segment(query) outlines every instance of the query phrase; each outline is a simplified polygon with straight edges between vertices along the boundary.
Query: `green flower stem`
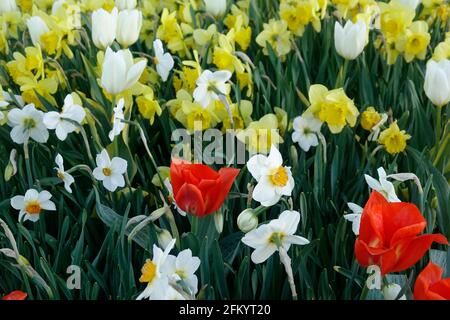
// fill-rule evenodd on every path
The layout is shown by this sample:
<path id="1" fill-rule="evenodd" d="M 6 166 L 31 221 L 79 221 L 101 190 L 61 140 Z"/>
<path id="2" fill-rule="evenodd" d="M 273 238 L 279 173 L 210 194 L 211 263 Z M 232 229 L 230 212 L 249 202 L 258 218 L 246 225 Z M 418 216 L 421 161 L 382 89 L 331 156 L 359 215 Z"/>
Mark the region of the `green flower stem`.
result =
<path id="1" fill-rule="evenodd" d="M 436 152 L 437 152 L 439 144 L 440 144 L 441 132 L 441 125 L 442 111 L 442 107 L 436 107 L 436 143 L 435 141 L 436 148 Z"/>
<path id="2" fill-rule="evenodd" d="M 348 67 L 348 65 L 349 61 L 346 59 L 344 59 L 344 63 L 340 67 L 337 79 L 336 78 L 335 88 L 339 88 L 343 87 L 345 83 L 345 79 Z"/>
<path id="3" fill-rule="evenodd" d="M 434 161 L 433 162 L 433 166 L 437 167 L 438 164 L 441 159 L 441 158 L 445 151 L 450 140 L 450 134 L 447 134 L 445 138 L 442 143 L 437 144 L 436 147 L 440 146 L 437 152 L 437 154 Z"/>
<path id="4" fill-rule="evenodd" d="M 26 139 L 23 145 L 24 149 L 24 155 L 26 167 L 27 176 L 29 188 L 31 188 L 33 185 L 33 178 L 32 173 L 30 159 L 29 154 L 28 141 L 30 140 Z"/>
<path id="5" fill-rule="evenodd" d="M 92 165 L 96 164 L 95 163 L 93 156 L 91 152 L 89 143 L 87 135 L 85 130 L 83 126 L 79 124 L 78 125 L 80 129 L 80 132 L 82 136 L 85 146 L 85 147 L 87 151 L 88 157 Z"/>
<path id="6" fill-rule="evenodd" d="M 173 212 L 172 212 L 169 207 L 167 211 L 166 209 L 165 215 L 169 222 L 170 227 L 172 232 L 172 236 L 176 239 L 176 244 L 177 248 L 180 248 L 181 245 L 180 240 L 179 232 L 176 224 Z"/>

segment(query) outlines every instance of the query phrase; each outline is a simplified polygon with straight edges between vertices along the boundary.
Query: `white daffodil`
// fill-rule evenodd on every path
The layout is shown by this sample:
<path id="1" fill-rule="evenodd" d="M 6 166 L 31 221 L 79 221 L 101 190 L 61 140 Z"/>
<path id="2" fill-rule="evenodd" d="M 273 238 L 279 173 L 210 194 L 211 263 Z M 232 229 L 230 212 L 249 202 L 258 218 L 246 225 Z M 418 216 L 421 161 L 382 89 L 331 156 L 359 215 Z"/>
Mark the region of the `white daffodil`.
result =
<path id="1" fill-rule="evenodd" d="M 97 155 L 96 160 L 97 167 L 94 169 L 93 174 L 96 179 L 103 182 L 104 187 L 109 191 L 113 192 L 119 187 L 125 187 L 125 181 L 123 176 L 127 169 L 127 161 L 119 157 L 115 157 L 111 160 L 106 150 L 104 148 L 101 153 Z"/>
<path id="2" fill-rule="evenodd" d="M 38 191 L 34 189 L 30 189 L 26 191 L 24 196 L 20 195 L 13 197 L 10 201 L 13 208 L 17 210 L 20 210 L 19 215 L 19 221 L 24 221 L 29 220 L 35 222 L 39 220 L 39 217 L 42 210 L 55 211 L 56 207 L 54 203 L 49 199 L 53 196 L 47 191 L 38 192 Z"/>
<path id="3" fill-rule="evenodd" d="M 142 274 L 139 280 L 142 283 L 147 283 L 147 285 L 143 292 L 137 297 L 137 300 L 147 299 L 152 300 L 159 300 L 182 299 L 184 298 L 169 284 L 169 279 L 166 273 L 163 273 L 163 266 L 167 258 L 175 243 L 175 239 L 174 238 L 164 251 L 155 245 L 153 247 L 153 260 L 147 259 L 141 270 Z"/>
<path id="4" fill-rule="evenodd" d="M 366 285 L 369 290 L 377 289 L 380 290 L 381 288 L 381 270 L 379 266 L 375 265 L 371 265 L 367 267 L 367 272 L 369 275 L 366 281 Z"/>
<path id="5" fill-rule="evenodd" d="M 125 123 L 120 120 L 124 120 L 124 110 L 123 112 L 124 106 L 124 100 L 122 97 L 118 102 L 116 106 L 113 110 L 114 114 L 113 119 L 113 127 L 108 136 L 109 136 L 110 140 L 113 141 L 115 136 L 119 135 L 125 127 Z"/>
<path id="6" fill-rule="evenodd" d="M 397 196 L 395 192 L 395 189 L 393 184 L 387 180 L 387 176 L 385 171 L 384 168 L 380 167 L 377 171 L 378 172 L 379 180 L 377 180 L 370 176 L 366 174 L 364 175 L 366 181 L 370 188 L 377 191 L 383 195 L 389 202 L 400 202 L 400 200 Z"/>
<path id="7" fill-rule="evenodd" d="M 351 202 L 347 203 L 347 204 L 352 213 L 348 214 L 345 214 L 343 217 L 348 221 L 352 222 L 352 230 L 357 237 L 359 234 L 360 225 L 361 217 L 363 210 L 363 208 L 356 204 Z"/>
<path id="8" fill-rule="evenodd" d="M 136 84 L 143 72 L 147 64 L 147 60 L 144 59 L 134 64 L 132 53 L 127 49 L 115 52 L 108 47 L 105 54 L 102 67 L 101 85 L 110 95 L 115 95 L 120 93 Z"/>
<path id="9" fill-rule="evenodd" d="M 55 112 L 56 111 L 49 112 L 44 115 L 43 121 L 46 127 L 51 130 L 55 129 L 55 133 L 59 140 L 63 141 L 67 138 L 68 134 L 78 130 L 79 129 L 76 123 L 81 124 L 85 117 L 86 113 L 83 107 L 74 103 L 72 95 L 68 94 L 64 101 L 64 105 L 61 113 Z"/>
<path id="10" fill-rule="evenodd" d="M 168 52 L 164 53 L 163 45 L 160 39 L 156 39 L 153 43 L 153 46 L 155 55 L 153 61 L 156 67 L 157 72 L 165 83 L 166 79 L 167 81 L 168 76 L 174 65 L 174 61 L 170 53 Z"/>
<path id="11" fill-rule="evenodd" d="M 226 96 L 229 89 L 229 85 L 226 82 L 230 79 L 232 75 L 230 71 L 224 70 L 213 72 L 206 70 L 204 70 L 196 82 L 197 86 L 193 93 L 194 100 L 199 103 L 205 108 L 213 101 L 221 100 L 220 99 L 219 95 Z"/>
<path id="12" fill-rule="evenodd" d="M 305 117 L 299 116 L 294 119 L 293 124 L 293 128 L 294 132 L 292 134 L 292 138 L 293 142 L 297 142 L 303 151 L 307 152 L 311 148 L 309 147 L 318 145 L 318 139 L 317 135 L 320 131 L 322 123 L 321 121 L 313 117 Z"/>
<path id="13" fill-rule="evenodd" d="M 64 188 L 70 193 L 72 193 L 71 184 L 74 183 L 74 179 L 72 175 L 66 172 L 65 172 L 63 159 L 62 156 L 58 153 L 55 159 L 55 164 L 56 162 L 57 167 L 54 168 L 57 170 L 57 174 L 58 178 L 62 180 L 64 183 Z"/>
<path id="14" fill-rule="evenodd" d="M 257 184 L 253 191 L 252 196 L 254 200 L 259 202 L 264 206 L 271 206 L 277 203 L 283 195 L 286 196 L 290 196 L 294 186 L 294 180 L 290 168 L 282 166 L 283 160 L 281 155 L 276 147 L 272 145 L 268 156 L 258 154 L 251 157 L 247 163 L 247 167 L 249 171 L 258 183 Z"/>
<path id="15" fill-rule="evenodd" d="M 172 203 L 176 209 L 179 213 L 180 215 L 185 216 L 186 216 L 186 212 L 180 209 L 177 205 L 174 198 L 173 190 L 172 185 L 168 177 L 164 180 L 164 184 L 166 188 L 169 193 L 169 197 L 171 198 L 172 202 Z"/>
<path id="16" fill-rule="evenodd" d="M 190 291 L 190 295 L 195 295 L 198 291 L 198 280 L 195 274 L 196 270 L 199 268 L 201 260 L 197 257 L 193 257 L 191 249 L 185 249 L 179 253 L 176 257 L 172 255 L 168 255 L 163 266 L 163 272 L 168 275 L 170 280 L 174 282 L 182 281 L 187 287 Z"/>
<path id="17" fill-rule="evenodd" d="M 16 108 L 9 111 L 8 116 L 8 125 L 12 127 L 10 134 L 12 140 L 16 143 L 21 144 L 27 141 L 30 137 L 37 142 L 44 143 L 48 140 L 49 134 L 47 129 L 43 122 L 43 118 L 44 114 L 43 112 L 35 108 L 34 104 L 28 104 L 22 109 Z"/>
<path id="18" fill-rule="evenodd" d="M 287 252 L 292 244 L 305 245 L 309 243 L 308 239 L 295 235 L 300 218 L 300 214 L 296 211 L 285 211 L 280 214 L 279 218 L 271 221 L 267 224 L 262 225 L 256 229 L 249 232 L 241 239 L 243 243 L 255 249 L 251 255 L 252 261 L 256 264 L 264 262 L 275 252 L 281 247 Z"/>

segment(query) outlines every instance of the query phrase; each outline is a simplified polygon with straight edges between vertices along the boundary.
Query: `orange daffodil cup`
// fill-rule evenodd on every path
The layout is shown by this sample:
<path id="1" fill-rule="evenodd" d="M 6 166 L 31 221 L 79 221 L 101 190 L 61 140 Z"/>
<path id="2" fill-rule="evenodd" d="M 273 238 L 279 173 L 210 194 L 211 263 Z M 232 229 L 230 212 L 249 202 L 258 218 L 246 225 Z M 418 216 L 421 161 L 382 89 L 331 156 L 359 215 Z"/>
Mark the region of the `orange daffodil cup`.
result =
<path id="1" fill-rule="evenodd" d="M 219 210 L 230 190 L 235 179 L 239 173 L 239 169 L 231 168 L 221 168 L 218 172 L 206 165 L 200 164 L 193 164 L 187 161 L 179 159 L 172 159 L 170 170 L 171 181 L 173 189 L 174 198 L 177 206 L 182 210 L 190 214 L 201 217 L 211 214 Z"/>
<path id="2" fill-rule="evenodd" d="M 447 239 L 441 234 L 420 234 L 426 226 L 426 221 L 417 207 L 413 204 L 402 202 L 388 202 L 384 196 L 377 191 L 373 191 L 363 210 L 358 238 L 355 243 L 355 253 L 357 261 L 363 266 L 376 265 L 380 267 L 381 275 L 385 275 L 391 272 L 399 272 L 407 269 L 416 264 L 423 256 L 430 247 L 433 242 L 448 245 Z"/>

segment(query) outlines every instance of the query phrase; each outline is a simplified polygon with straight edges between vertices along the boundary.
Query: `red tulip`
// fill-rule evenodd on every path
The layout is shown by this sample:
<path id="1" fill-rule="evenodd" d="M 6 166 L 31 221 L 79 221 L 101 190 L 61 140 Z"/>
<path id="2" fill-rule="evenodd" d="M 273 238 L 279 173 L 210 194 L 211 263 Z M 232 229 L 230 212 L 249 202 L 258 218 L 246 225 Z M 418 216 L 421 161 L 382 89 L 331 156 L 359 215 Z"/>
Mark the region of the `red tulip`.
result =
<path id="1" fill-rule="evenodd" d="M 18 291 L 14 291 L 3 297 L 1 300 L 25 300 L 27 296 L 27 293 L 17 290 Z"/>
<path id="2" fill-rule="evenodd" d="M 426 222 L 422 215 L 416 206 L 410 203 L 398 202 L 388 202 L 380 193 L 373 191 L 362 212 L 359 236 L 355 243 L 355 253 L 357 261 L 363 266 L 376 265 L 380 267 L 382 275 L 392 272 L 397 272 L 405 270 L 417 263 L 431 246 L 432 242 L 437 242 L 443 244 L 448 244 L 447 239 L 441 234 L 434 234 L 418 235 L 423 231 L 426 226 Z"/>
<path id="3" fill-rule="evenodd" d="M 442 279 L 443 270 L 437 265 L 431 262 L 422 270 L 422 272 L 418 276 L 414 288 L 414 296 L 415 300 L 450 300 L 450 278 Z"/>
<path id="4" fill-rule="evenodd" d="M 229 168 L 222 168 L 217 172 L 205 165 L 201 164 L 192 164 L 186 161 L 179 159 L 173 159 L 171 164 L 170 171 L 171 180 L 175 202 L 180 209 L 196 216 L 202 217 L 218 210 L 223 203 L 231 188 L 232 184 L 239 172 L 239 169 Z"/>

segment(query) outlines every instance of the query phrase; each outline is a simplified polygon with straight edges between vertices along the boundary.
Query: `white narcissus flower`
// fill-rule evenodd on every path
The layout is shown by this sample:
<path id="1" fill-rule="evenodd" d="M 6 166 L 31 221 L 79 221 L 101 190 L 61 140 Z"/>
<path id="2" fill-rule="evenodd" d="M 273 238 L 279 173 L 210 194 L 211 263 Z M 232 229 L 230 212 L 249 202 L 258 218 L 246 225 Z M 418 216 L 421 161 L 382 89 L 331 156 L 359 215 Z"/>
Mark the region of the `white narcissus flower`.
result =
<path id="1" fill-rule="evenodd" d="M 103 50 L 111 45 L 114 41 L 116 37 L 117 22 L 118 16 L 118 11 L 116 7 L 110 12 L 109 12 L 101 8 L 92 13 L 92 39 L 96 47 Z"/>
<path id="2" fill-rule="evenodd" d="M 424 85 L 424 88 L 426 95 L 434 105 L 438 107 L 442 107 L 450 102 L 450 59 L 445 59 L 438 62 L 431 60 L 427 63 L 426 70 Z"/>
<path id="3" fill-rule="evenodd" d="M 217 18 L 218 18 L 224 15 L 226 11 L 227 5 L 227 1 L 225 0 L 204 0 L 206 12 Z"/>
<path id="4" fill-rule="evenodd" d="M 400 293 L 402 289 L 401 286 L 395 283 L 391 283 L 383 287 L 382 292 L 385 299 L 385 300 L 406 300 L 406 296 L 404 294 L 400 297 L 397 296 L 400 294 Z"/>
<path id="5" fill-rule="evenodd" d="M 47 25 L 43 19 L 41 17 L 37 16 L 32 16 L 32 17 L 28 19 L 26 23 L 34 47 L 35 46 L 40 45 L 40 39 L 42 35 L 50 31 Z"/>
<path id="6" fill-rule="evenodd" d="M 104 187 L 109 191 L 113 192 L 119 187 L 125 187 L 125 181 L 123 176 L 127 169 L 127 161 L 119 157 L 115 157 L 111 159 L 104 148 L 101 153 L 97 155 L 96 160 L 97 167 L 94 169 L 93 174 L 96 179 L 103 182 Z"/>
<path id="7" fill-rule="evenodd" d="M 119 12 L 117 20 L 116 39 L 119 44 L 123 47 L 128 47 L 135 43 L 139 38 L 140 33 L 142 25 L 142 11 L 134 9 L 136 10 L 124 10 Z"/>
<path id="8" fill-rule="evenodd" d="M 288 210 L 281 213 L 278 219 L 274 219 L 267 224 L 262 225 L 256 229 L 249 232 L 242 238 L 242 242 L 248 246 L 255 249 L 251 255 L 252 261 L 256 264 L 266 261 L 273 253 L 277 251 L 279 246 L 282 246 L 285 251 L 287 252 L 292 244 L 305 245 L 309 243 L 309 240 L 300 236 L 294 235 L 300 220 L 300 214 L 296 211 L 288 211 Z"/>
<path id="9" fill-rule="evenodd" d="M 74 103 L 72 95 L 68 94 L 65 99 L 61 114 L 53 111 L 46 113 L 44 116 L 43 121 L 46 127 L 51 130 L 55 129 L 55 133 L 59 140 L 63 141 L 67 138 L 68 134 L 78 130 L 79 128 L 75 123 L 81 124 L 85 117 L 86 113 L 83 107 L 79 105 Z"/>
<path id="10" fill-rule="evenodd" d="M 57 167 L 54 168 L 56 169 L 58 178 L 62 180 L 64 183 L 64 188 L 70 193 L 72 193 L 71 184 L 74 183 L 74 179 L 72 175 L 66 172 L 64 168 L 64 162 L 62 156 L 58 153 L 55 159 L 55 164 L 56 162 Z"/>
<path id="11" fill-rule="evenodd" d="M 18 11 L 17 5 L 15 0 L 3 0 L 1 1 L 0 2 L 0 14 L 11 12 Z"/>
<path id="12" fill-rule="evenodd" d="M 131 53 L 128 49 L 115 52 L 108 47 L 106 51 L 103 63 L 101 81 L 102 86 L 110 95 L 115 95 L 120 93 L 136 84 L 143 72 L 147 64 L 147 60 L 143 59 L 136 63 L 133 62 L 133 57 Z"/>
<path id="13" fill-rule="evenodd" d="M 379 180 L 377 180 L 370 176 L 366 174 L 364 176 L 366 181 L 370 188 L 377 191 L 383 195 L 389 202 L 400 202 L 400 200 L 397 196 L 395 192 L 395 188 L 393 184 L 387 180 L 386 171 L 381 167 L 377 169 Z"/>
<path id="14" fill-rule="evenodd" d="M 170 53 L 168 52 L 164 53 L 163 45 L 160 39 L 156 39 L 153 43 L 153 45 L 155 56 L 153 61 L 156 67 L 157 72 L 165 83 L 166 79 L 167 81 L 168 76 L 174 65 L 174 61 Z"/>
<path id="15" fill-rule="evenodd" d="M 137 4 L 137 0 L 116 0 L 115 3 L 117 8 L 120 10 L 134 9 L 135 8 Z"/>
<path id="16" fill-rule="evenodd" d="M 124 100 L 125 99 L 121 98 L 114 109 L 113 108 L 114 113 L 113 120 L 113 127 L 108 136 L 109 136 L 110 140 L 113 141 L 115 136 L 119 135 L 125 127 L 125 123 L 120 120 L 124 120 L 124 111 L 123 113 L 124 105 Z"/>
<path id="17" fill-rule="evenodd" d="M 201 262 L 198 257 L 193 257 L 191 249 L 185 249 L 178 254 L 178 256 L 169 255 L 166 259 L 163 268 L 163 272 L 169 276 L 169 280 L 173 282 L 182 281 L 188 287 L 190 291 L 190 295 L 195 295 L 198 291 L 198 279 L 195 273 L 199 267 Z"/>
<path id="18" fill-rule="evenodd" d="M 27 141 L 30 137 L 37 142 L 44 143 L 48 140 L 49 134 L 47 129 L 43 122 L 43 118 L 44 114 L 43 112 L 35 108 L 34 104 L 28 104 L 22 109 L 16 108 L 9 111 L 8 116 L 8 125 L 12 127 L 10 134 L 11 138 L 15 143 L 22 144 Z"/>
<path id="19" fill-rule="evenodd" d="M 39 217 L 42 210 L 55 211 L 56 207 L 54 203 L 49 199 L 53 196 L 47 191 L 38 192 L 38 191 L 34 189 L 30 189 L 26 191 L 24 196 L 20 195 L 13 197 L 10 201 L 13 208 L 17 210 L 20 210 L 19 215 L 19 221 L 24 221 L 29 220 L 35 222 L 39 220 Z"/>
<path id="20" fill-rule="evenodd" d="M 169 278 L 166 273 L 163 272 L 163 266 L 167 258 L 175 243 L 175 239 L 173 239 L 163 252 L 157 245 L 153 245 L 153 259 L 147 259 L 141 270 L 142 275 L 139 280 L 142 283 L 147 283 L 147 285 L 143 292 L 137 297 L 137 300 L 147 299 L 152 300 L 159 300 L 182 299 L 184 298 L 173 288 L 169 285 Z"/>
<path id="21" fill-rule="evenodd" d="M 363 50 L 368 41 L 368 29 L 366 23 L 360 18 L 355 24 L 348 20 L 343 28 L 340 23 L 336 21 L 335 23 L 334 36 L 335 47 L 338 54 L 344 58 L 348 60 L 356 59 Z"/>
<path id="22" fill-rule="evenodd" d="M 363 210 L 363 208 L 356 204 L 351 202 L 347 203 L 347 204 L 352 213 L 348 214 L 346 214 L 342 217 L 348 221 L 352 222 L 352 230 L 357 237 L 359 234 L 360 225 L 361 217 Z"/>
<path id="23" fill-rule="evenodd" d="M 277 203 L 283 195 L 286 196 L 290 196 L 294 186 L 294 180 L 290 168 L 282 166 L 283 160 L 281 155 L 276 147 L 272 145 L 268 156 L 258 154 L 251 157 L 247 163 L 247 167 L 249 171 L 258 183 L 257 184 L 253 191 L 252 196 L 254 200 L 259 202 L 264 206 L 271 206 Z"/>
<path id="24" fill-rule="evenodd" d="M 179 214 L 183 216 L 186 216 L 186 212 L 180 209 L 177 205 L 174 198 L 173 189 L 172 185 L 168 177 L 164 181 L 164 185 L 169 193 L 169 197 L 170 197 L 174 206 Z"/>
<path id="25" fill-rule="evenodd" d="M 226 96 L 229 89 L 229 85 L 225 83 L 231 78 L 231 72 L 227 70 L 224 70 L 213 72 L 209 70 L 205 70 L 196 81 L 197 86 L 193 93 L 194 100 L 201 104 L 204 109 L 213 101 L 221 100 L 220 99 L 219 95 Z"/>
<path id="26" fill-rule="evenodd" d="M 293 142 L 297 142 L 303 151 L 308 152 L 311 146 L 318 146 L 318 141 L 317 132 L 319 134 L 322 123 L 321 121 L 313 117 L 305 117 L 299 116 L 294 119 L 293 124 L 293 128 L 294 132 L 292 134 L 292 138 Z"/>

